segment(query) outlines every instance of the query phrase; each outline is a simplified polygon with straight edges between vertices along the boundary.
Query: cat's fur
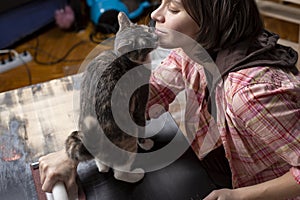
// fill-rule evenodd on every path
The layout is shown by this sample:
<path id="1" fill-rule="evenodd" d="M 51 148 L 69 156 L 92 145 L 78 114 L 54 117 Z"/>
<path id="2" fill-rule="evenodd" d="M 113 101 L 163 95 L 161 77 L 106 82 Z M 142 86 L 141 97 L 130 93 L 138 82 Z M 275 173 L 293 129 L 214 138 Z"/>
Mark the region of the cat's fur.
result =
<path id="1" fill-rule="evenodd" d="M 138 129 L 139 132 L 129 134 L 119 128 L 114 119 L 112 109 L 111 97 L 117 83 L 124 74 L 146 61 L 147 56 L 153 49 L 157 47 L 157 37 L 153 31 L 151 32 L 150 28 L 146 26 L 131 23 L 124 13 L 120 13 L 118 17 L 120 27 L 116 37 L 114 50 L 105 51 L 95 58 L 88 66 L 84 73 L 80 96 L 80 102 L 79 131 L 72 132 L 65 142 L 66 151 L 69 157 L 78 161 L 85 161 L 95 158 L 99 171 L 104 172 L 109 170 L 109 167 L 102 162 L 99 158 L 106 158 L 115 155 L 110 155 L 109 145 L 102 143 L 92 143 L 99 140 L 101 134 L 97 133 L 96 122 L 101 127 L 106 137 L 116 146 L 128 152 L 137 153 L 138 144 L 145 149 L 149 149 L 154 143 L 148 139 L 137 140 L 137 136 L 146 129 Z M 148 85 L 144 85 L 136 90 L 129 99 L 129 111 L 130 116 L 135 123 L 140 126 L 145 126 L 145 110 L 148 97 Z M 122 180 L 128 182 L 136 182 L 143 178 L 145 172 L 141 169 L 131 169 L 136 156 L 129 154 L 125 154 L 108 165 L 112 166 L 117 165 L 124 165 L 128 172 L 114 169 L 114 175 L 116 179 Z M 118 103 L 123 104 L 128 95 L 126 91 L 120 94 Z M 149 79 L 150 73 L 145 76 Z M 131 76 L 129 79 L 136 78 Z M 92 117 L 95 112 L 95 118 Z"/>

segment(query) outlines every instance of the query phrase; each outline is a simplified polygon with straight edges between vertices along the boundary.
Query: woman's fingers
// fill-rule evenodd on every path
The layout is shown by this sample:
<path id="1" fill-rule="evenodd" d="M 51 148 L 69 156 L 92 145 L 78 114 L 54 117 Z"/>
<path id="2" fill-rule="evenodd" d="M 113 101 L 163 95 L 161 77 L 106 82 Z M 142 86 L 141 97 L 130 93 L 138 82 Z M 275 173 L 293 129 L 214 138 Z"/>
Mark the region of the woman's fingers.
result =
<path id="1" fill-rule="evenodd" d="M 55 152 L 44 156 L 39 159 L 39 163 L 40 179 L 41 179 L 42 189 L 46 192 L 51 192 L 54 185 L 57 181 L 62 181 L 65 185 L 67 189 L 71 188 L 75 188 L 76 182 L 77 170 L 77 165 L 78 163 L 74 161 L 69 158 L 64 150 L 60 150 L 62 151 Z"/>

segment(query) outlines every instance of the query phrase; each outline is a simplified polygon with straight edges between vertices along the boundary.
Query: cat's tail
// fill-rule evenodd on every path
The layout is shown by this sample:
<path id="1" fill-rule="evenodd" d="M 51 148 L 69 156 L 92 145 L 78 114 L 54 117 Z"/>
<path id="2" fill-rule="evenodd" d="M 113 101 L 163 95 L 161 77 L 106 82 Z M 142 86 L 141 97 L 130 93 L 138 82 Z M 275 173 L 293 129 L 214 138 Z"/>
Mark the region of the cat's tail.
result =
<path id="1" fill-rule="evenodd" d="M 81 162 L 81 161 L 85 161 L 93 159 L 94 157 L 86 148 L 82 142 L 81 137 L 81 132 L 77 131 L 73 131 L 68 137 L 65 143 L 66 152 L 71 159 Z"/>

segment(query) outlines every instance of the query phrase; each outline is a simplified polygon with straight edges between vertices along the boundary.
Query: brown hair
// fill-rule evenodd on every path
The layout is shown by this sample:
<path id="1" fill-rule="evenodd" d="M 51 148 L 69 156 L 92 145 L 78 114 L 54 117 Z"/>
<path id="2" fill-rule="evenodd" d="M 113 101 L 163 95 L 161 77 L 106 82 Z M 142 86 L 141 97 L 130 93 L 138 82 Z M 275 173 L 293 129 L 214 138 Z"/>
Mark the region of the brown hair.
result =
<path id="1" fill-rule="evenodd" d="M 197 41 L 206 49 L 212 52 L 215 52 L 228 47 L 244 40 L 249 40 L 254 39 L 263 31 L 263 24 L 255 0 L 182 0 L 183 7 L 199 26 L 200 30 L 198 34 Z"/>

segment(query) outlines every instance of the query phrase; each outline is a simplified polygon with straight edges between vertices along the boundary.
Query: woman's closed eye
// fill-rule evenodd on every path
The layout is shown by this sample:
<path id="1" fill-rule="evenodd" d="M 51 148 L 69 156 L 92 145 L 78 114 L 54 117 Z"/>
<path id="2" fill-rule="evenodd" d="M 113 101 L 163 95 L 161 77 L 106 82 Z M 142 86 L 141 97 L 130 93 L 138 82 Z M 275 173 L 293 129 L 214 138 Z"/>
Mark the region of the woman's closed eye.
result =
<path id="1" fill-rule="evenodd" d="M 169 9 L 167 10 L 173 14 L 176 14 L 180 12 L 180 10 L 171 8 L 167 8 Z"/>
<path id="2" fill-rule="evenodd" d="M 176 14 L 178 13 L 183 9 L 181 3 L 178 1 L 172 1 L 170 2 L 169 2 L 167 7 L 168 11 L 172 13 L 172 14 Z"/>

